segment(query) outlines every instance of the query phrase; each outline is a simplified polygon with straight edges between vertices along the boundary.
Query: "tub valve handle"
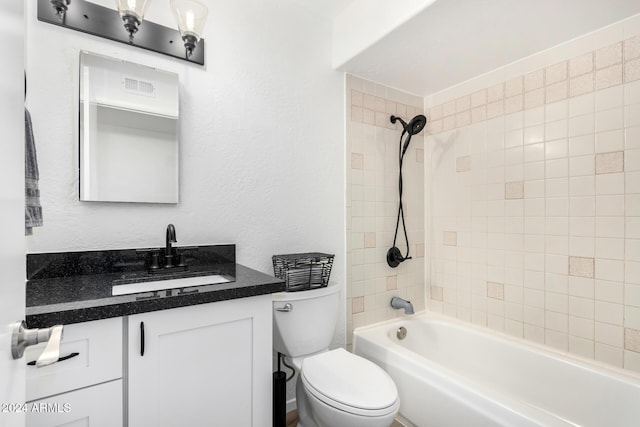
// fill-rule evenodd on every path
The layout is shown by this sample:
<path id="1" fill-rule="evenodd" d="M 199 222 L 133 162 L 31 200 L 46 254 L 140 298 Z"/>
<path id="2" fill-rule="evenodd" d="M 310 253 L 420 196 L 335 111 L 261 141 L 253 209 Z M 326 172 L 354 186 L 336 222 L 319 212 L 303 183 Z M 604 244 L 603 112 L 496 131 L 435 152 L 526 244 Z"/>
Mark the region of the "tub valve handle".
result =
<path id="1" fill-rule="evenodd" d="M 291 303 L 287 303 L 282 307 L 276 308 L 276 311 L 283 312 L 290 312 L 293 310 L 293 306 Z"/>

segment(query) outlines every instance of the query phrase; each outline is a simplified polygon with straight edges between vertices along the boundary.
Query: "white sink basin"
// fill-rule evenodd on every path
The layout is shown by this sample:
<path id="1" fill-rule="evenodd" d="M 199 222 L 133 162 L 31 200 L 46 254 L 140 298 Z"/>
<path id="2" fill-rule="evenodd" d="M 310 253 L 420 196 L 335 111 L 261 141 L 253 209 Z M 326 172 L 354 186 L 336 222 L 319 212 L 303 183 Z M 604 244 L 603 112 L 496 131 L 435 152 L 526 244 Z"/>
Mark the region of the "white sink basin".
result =
<path id="1" fill-rule="evenodd" d="M 209 275 L 207 276 L 202 276 L 183 278 L 165 280 L 161 280 L 115 285 L 112 288 L 112 294 L 113 296 L 155 291 L 178 288 L 182 288 L 231 282 L 230 278 L 220 275 Z"/>

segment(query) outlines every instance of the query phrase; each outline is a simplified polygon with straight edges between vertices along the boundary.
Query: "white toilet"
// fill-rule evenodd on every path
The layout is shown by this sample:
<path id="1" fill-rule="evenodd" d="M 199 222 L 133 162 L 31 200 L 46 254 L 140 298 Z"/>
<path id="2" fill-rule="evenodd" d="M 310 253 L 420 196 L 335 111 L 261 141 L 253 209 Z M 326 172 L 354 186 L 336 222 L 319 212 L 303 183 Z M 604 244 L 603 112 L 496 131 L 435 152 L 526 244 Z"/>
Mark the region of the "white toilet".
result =
<path id="1" fill-rule="evenodd" d="M 331 282 L 327 287 L 303 291 L 278 293 L 273 295 L 274 345 L 275 350 L 290 357 L 299 374 L 296 386 L 296 399 L 299 418 L 299 427 L 390 427 L 399 408 L 399 400 L 396 387 L 389 375 L 374 363 L 341 349 L 328 350 L 333 334 L 338 314 L 340 285 Z"/>

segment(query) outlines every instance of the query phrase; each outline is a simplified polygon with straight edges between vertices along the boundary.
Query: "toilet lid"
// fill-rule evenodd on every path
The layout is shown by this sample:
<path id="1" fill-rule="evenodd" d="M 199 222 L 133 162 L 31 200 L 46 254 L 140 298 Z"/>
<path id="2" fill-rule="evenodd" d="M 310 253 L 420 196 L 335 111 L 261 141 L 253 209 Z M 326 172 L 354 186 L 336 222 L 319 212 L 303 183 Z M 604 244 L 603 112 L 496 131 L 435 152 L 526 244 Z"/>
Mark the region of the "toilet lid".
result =
<path id="1" fill-rule="evenodd" d="M 334 350 L 304 359 L 301 371 L 301 378 L 310 393 L 327 404 L 352 413 L 367 415 L 371 412 L 384 412 L 397 409 L 398 399 L 397 389 L 393 381 L 385 371 L 370 361 L 339 348 Z"/>

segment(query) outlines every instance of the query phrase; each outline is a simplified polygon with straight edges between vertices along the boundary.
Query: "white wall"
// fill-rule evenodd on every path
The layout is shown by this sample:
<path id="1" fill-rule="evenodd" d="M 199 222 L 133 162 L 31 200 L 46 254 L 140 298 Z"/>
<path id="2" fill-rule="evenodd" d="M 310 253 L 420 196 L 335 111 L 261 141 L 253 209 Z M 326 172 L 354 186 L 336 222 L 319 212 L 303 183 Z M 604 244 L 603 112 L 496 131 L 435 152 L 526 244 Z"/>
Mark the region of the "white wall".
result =
<path id="1" fill-rule="evenodd" d="M 344 76 L 331 68 L 331 23 L 318 18 L 292 2 L 266 2 L 255 0 L 241 0 L 232 2 L 209 2 L 210 13 L 206 31 L 206 69 L 150 52 L 37 21 L 35 1 L 28 2 L 26 26 L 26 69 L 29 80 L 27 104 L 32 114 L 39 159 L 44 226 L 28 239 L 28 252 L 35 252 L 161 246 L 168 222 L 176 225 L 178 245 L 236 243 L 238 263 L 272 274 L 271 254 L 314 250 L 337 254 L 331 279 L 345 283 L 344 140 Z M 181 125 L 180 136 L 180 203 L 176 205 L 155 205 L 79 202 L 78 197 L 78 62 L 81 49 L 175 72 L 180 74 Z M 345 345 L 345 313 L 341 311 L 335 345 Z"/>

